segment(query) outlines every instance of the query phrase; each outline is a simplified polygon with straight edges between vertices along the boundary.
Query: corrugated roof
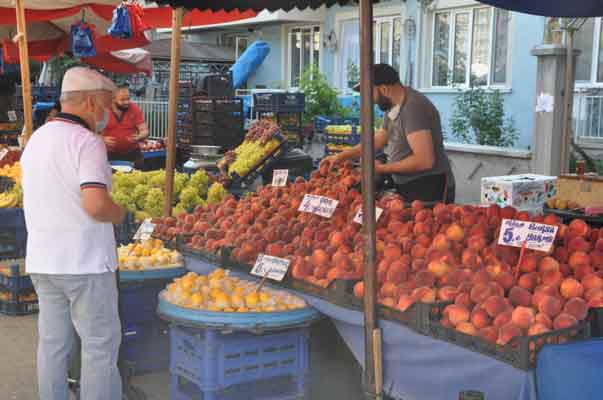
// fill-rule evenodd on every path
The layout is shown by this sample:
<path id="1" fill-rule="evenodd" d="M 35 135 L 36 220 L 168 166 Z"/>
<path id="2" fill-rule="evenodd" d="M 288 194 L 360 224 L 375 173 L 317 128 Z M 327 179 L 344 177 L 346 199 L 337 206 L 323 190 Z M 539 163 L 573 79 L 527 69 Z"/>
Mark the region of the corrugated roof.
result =
<path id="1" fill-rule="evenodd" d="M 234 62 L 236 57 L 234 50 L 230 48 L 211 44 L 188 42 L 190 41 L 181 41 L 181 59 L 187 61 L 197 61 L 201 60 L 205 61 Z M 170 59 L 171 45 L 171 39 L 160 39 L 152 42 L 144 48 L 150 52 L 153 59 Z"/>
<path id="2" fill-rule="evenodd" d="M 203 10 L 209 9 L 214 11 L 223 10 L 230 11 L 238 8 L 240 11 L 253 10 L 258 12 L 264 10 L 276 11 L 281 9 L 287 11 L 296 8 L 302 10 L 308 8 L 315 9 L 323 5 L 329 7 L 336 4 L 343 5 L 358 2 L 353 0 L 155 0 L 159 5 L 170 5 L 174 7 L 184 7 L 188 9 L 196 8 Z M 374 4 L 379 0 L 373 0 Z"/>

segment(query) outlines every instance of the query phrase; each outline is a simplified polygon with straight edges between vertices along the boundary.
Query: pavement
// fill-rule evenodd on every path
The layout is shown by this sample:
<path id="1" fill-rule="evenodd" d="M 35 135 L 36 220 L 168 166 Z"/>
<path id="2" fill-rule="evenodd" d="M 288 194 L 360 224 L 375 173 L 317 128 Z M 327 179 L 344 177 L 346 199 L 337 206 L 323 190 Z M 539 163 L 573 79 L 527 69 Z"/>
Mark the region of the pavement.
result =
<path id="1" fill-rule="evenodd" d="M 313 400 L 363 400 L 361 384 L 361 370 L 353 356 L 337 333 L 330 321 L 325 319 L 314 325 L 311 332 L 311 343 L 309 392 L 306 398 Z M 37 344 L 37 315 L 14 317 L 0 315 L 0 346 L 3 362 L 0 362 L 0 398 L 4 400 L 38 400 L 35 356 Z M 146 394 L 147 400 L 169 400 L 170 376 L 166 370 L 162 372 L 138 376 L 133 379 L 133 383 Z"/>

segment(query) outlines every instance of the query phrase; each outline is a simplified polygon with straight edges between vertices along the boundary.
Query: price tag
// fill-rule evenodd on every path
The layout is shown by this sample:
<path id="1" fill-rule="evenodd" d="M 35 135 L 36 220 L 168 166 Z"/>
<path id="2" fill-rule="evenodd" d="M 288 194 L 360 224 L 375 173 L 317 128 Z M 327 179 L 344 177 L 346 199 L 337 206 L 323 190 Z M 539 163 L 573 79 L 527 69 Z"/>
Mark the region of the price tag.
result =
<path id="1" fill-rule="evenodd" d="M 359 224 L 363 224 L 363 215 L 362 206 L 358 211 L 353 220 L 355 222 Z M 384 210 L 376 206 L 375 211 L 375 220 L 378 221 Z"/>
<path id="2" fill-rule="evenodd" d="M 558 230 L 558 226 L 516 220 L 504 219 L 502 223 L 499 237 L 498 244 L 515 247 L 523 247 L 524 243 L 526 248 L 534 250 L 548 252 L 553 244 Z"/>
<path id="3" fill-rule="evenodd" d="M 330 218 L 334 212 L 338 204 L 338 200 L 331 199 L 323 196 L 319 196 L 310 194 L 306 194 L 303 199 L 297 211 L 312 213 L 326 218 Z"/>
<path id="4" fill-rule="evenodd" d="M 155 228 L 155 224 L 152 223 L 150 218 L 146 218 L 141 224 L 133 238 L 135 240 L 146 240 L 150 239 L 153 232 Z"/>
<path id="5" fill-rule="evenodd" d="M 286 185 L 288 178 L 288 170 L 286 169 L 277 169 L 273 170 L 273 175 L 272 186 L 281 187 L 286 186 Z"/>
<path id="6" fill-rule="evenodd" d="M 9 152 L 10 151 L 6 148 L 2 148 L 4 149 L 0 149 L 0 162 Z"/>
<path id="7" fill-rule="evenodd" d="M 286 275 L 290 264 L 290 260 L 271 256 L 260 253 L 250 274 L 262 277 L 268 276 L 266 278 L 278 281 L 282 281 Z"/>
<path id="8" fill-rule="evenodd" d="M 13 122 L 17 120 L 17 115 L 15 111 L 14 110 L 10 110 L 6 112 L 9 119 L 9 121 Z"/>

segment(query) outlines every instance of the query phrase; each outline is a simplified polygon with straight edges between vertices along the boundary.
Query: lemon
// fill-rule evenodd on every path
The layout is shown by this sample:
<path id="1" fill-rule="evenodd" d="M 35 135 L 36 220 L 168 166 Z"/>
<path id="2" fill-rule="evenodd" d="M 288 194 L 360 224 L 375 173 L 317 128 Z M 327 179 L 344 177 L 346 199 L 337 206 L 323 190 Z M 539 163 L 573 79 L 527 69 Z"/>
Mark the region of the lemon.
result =
<path id="1" fill-rule="evenodd" d="M 194 307 L 199 308 L 202 304 L 204 301 L 203 295 L 202 294 L 197 292 L 192 295 L 190 301 L 191 299 L 191 305 Z"/>
<path id="2" fill-rule="evenodd" d="M 251 292 L 253 293 L 249 293 L 245 298 L 245 300 L 247 307 L 252 308 L 253 308 L 257 307 L 259 299 L 259 297 L 257 293 L 255 292 Z"/>

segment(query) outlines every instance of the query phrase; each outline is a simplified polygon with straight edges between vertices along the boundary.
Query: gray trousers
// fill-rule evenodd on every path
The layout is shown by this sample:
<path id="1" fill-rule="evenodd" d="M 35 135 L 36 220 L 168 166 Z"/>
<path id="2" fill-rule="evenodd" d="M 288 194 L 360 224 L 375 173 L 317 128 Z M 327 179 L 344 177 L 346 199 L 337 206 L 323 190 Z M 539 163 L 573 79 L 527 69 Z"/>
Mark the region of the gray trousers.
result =
<path id="1" fill-rule="evenodd" d="M 41 400 L 67 400 L 69 396 L 67 380 L 69 357 L 74 341 L 74 327 L 81 340 L 81 400 L 121 400 L 122 394 L 121 379 L 117 365 L 119 348 L 121 341 L 121 329 L 118 311 L 118 296 L 115 274 L 109 272 L 101 274 L 77 275 L 60 275 L 32 274 L 31 277 L 39 299 L 39 315 L 38 320 L 39 340 L 37 356 L 37 364 L 39 395 Z"/>

